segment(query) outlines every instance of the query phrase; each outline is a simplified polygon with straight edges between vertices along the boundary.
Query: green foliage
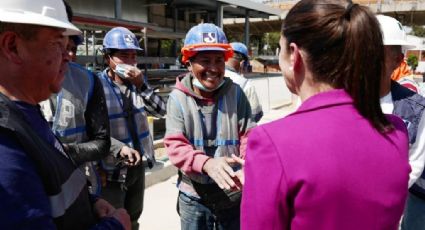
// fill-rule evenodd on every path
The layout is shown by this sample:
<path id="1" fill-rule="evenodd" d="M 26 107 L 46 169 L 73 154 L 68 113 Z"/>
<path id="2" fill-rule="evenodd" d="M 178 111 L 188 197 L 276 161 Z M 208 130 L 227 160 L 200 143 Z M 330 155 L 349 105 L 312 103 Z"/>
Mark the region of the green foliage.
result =
<path id="1" fill-rule="evenodd" d="M 407 64 L 411 67 L 413 71 L 415 71 L 417 66 L 418 66 L 418 57 L 412 54 L 411 53 L 408 57 L 407 62 Z"/>
<path id="2" fill-rule="evenodd" d="M 415 25 L 413 25 L 412 28 L 412 34 L 419 37 L 425 37 L 425 28 L 421 26 Z"/>

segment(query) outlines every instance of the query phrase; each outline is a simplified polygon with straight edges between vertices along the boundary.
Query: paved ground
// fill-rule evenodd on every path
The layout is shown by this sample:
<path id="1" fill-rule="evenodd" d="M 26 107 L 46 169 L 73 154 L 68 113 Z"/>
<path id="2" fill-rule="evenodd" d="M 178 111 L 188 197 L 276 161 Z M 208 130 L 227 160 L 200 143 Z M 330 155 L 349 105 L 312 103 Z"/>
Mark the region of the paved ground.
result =
<path id="1" fill-rule="evenodd" d="M 180 222 L 179 217 L 176 211 L 176 204 L 178 191 L 176 185 L 177 176 L 173 173 L 171 177 L 162 182 L 156 183 L 145 190 L 144 209 L 142 216 L 139 220 L 140 224 L 140 229 L 145 230 L 176 230 L 180 229 Z M 283 117 L 296 109 L 291 105 L 282 106 L 268 111 L 262 119 L 260 123 L 266 123 Z M 164 176 L 164 174 L 170 175 L 169 170 L 166 174 L 164 169 L 158 176 Z"/>

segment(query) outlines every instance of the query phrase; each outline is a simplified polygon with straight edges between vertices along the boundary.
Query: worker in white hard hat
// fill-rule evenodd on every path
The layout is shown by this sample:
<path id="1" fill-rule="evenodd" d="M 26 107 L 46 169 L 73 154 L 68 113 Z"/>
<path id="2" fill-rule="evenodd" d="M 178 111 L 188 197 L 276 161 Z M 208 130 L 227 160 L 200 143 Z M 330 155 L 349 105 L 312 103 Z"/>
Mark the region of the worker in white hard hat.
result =
<path id="1" fill-rule="evenodd" d="M 263 115 L 262 107 L 260 103 L 254 86 L 250 80 L 244 77 L 243 72 L 244 67 L 249 65 L 248 48 L 243 43 L 237 42 L 232 42 L 230 44 L 234 52 L 232 57 L 230 57 L 226 63 L 225 77 L 228 77 L 242 88 L 249 101 L 251 108 L 252 114 L 252 118 L 255 122 L 259 122 Z"/>
<path id="2" fill-rule="evenodd" d="M 116 209 L 104 200 L 89 195 L 84 174 L 77 166 L 50 129 L 48 122 L 42 117 L 38 103 L 48 98 L 50 94 L 59 92 L 70 58 L 66 50 L 68 36 L 82 33 L 68 21 L 63 0 L 1 0 L 0 8 L 0 91 L 0 229 L 130 229 L 130 218 L 124 209 Z"/>
<path id="3" fill-rule="evenodd" d="M 425 229 L 425 175 L 423 171 L 425 163 L 425 116 L 424 112 L 425 106 L 425 98 L 396 82 L 391 80 L 391 76 L 393 72 L 400 64 L 403 60 L 404 56 L 402 50 L 415 47 L 406 41 L 406 34 L 400 22 L 390 16 L 378 15 L 377 17 L 381 27 L 385 49 L 385 74 L 381 83 L 381 107 L 384 113 L 397 115 L 403 119 L 408 130 L 410 148 L 409 149 L 409 163 L 411 167 L 411 172 L 409 176 L 409 195 L 402 223 L 402 229 L 413 229 L 411 230 Z"/>

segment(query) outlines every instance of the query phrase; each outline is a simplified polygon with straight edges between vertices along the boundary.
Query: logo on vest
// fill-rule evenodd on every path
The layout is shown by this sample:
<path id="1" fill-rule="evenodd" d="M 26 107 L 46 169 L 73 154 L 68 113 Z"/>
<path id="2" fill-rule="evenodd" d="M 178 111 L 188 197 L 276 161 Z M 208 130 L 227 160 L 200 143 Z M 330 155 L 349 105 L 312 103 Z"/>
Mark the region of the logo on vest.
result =
<path id="1" fill-rule="evenodd" d="M 75 106 L 69 100 L 65 99 L 63 99 L 62 102 L 62 108 L 61 113 L 62 113 L 58 122 L 59 126 L 65 126 L 67 127 L 69 122 L 75 115 Z"/>

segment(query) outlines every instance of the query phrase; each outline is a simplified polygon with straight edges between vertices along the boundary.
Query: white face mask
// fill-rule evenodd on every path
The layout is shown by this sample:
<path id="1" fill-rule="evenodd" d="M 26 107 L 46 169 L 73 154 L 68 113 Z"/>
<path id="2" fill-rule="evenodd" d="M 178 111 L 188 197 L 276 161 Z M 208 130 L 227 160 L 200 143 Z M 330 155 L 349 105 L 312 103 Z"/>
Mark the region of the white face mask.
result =
<path id="1" fill-rule="evenodd" d="M 212 92 L 216 90 L 221 87 L 224 83 L 225 82 L 224 77 L 222 80 L 219 85 L 215 88 L 213 89 L 209 89 L 204 86 L 197 78 L 195 74 L 193 73 L 193 69 L 191 64 L 189 61 L 190 68 L 191 66 L 191 71 L 194 78 L 193 78 L 192 82 L 193 86 L 194 86 L 203 91 L 208 92 Z"/>
<path id="2" fill-rule="evenodd" d="M 136 66 L 136 64 L 132 65 L 121 63 L 117 63 L 111 59 L 113 58 L 111 56 L 109 60 L 115 64 L 115 70 L 113 70 L 119 77 L 124 79 L 129 77 L 127 73 L 127 72 L 132 70 L 135 69 L 139 70 L 138 69 Z"/>

